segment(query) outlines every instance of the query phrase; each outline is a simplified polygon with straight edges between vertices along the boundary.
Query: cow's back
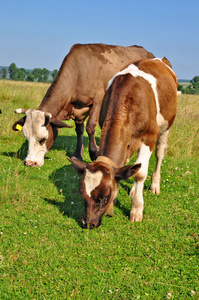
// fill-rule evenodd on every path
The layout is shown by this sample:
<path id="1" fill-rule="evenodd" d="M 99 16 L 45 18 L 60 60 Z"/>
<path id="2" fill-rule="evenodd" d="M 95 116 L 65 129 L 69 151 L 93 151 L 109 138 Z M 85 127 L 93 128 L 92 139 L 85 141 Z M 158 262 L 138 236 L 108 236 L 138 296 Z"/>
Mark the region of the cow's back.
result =
<path id="1" fill-rule="evenodd" d="M 73 82 L 76 82 L 74 93 L 77 95 L 72 97 L 78 99 L 83 102 L 87 102 L 89 97 L 92 101 L 94 99 L 96 94 L 102 93 L 101 98 L 103 98 L 108 82 L 112 77 L 114 75 L 128 64 L 131 62 L 134 62 L 143 58 L 154 58 L 154 55 L 150 52 L 146 51 L 143 47 L 137 46 L 131 46 L 127 47 L 102 44 L 75 44 L 71 49 L 69 53 L 64 60 L 61 69 L 63 73 L 66 68 L 68 73 L 69 65 L 71 65 L 71 75 L 73 78 Z M 97 98 L 99 99 L 99 95 Z"/>

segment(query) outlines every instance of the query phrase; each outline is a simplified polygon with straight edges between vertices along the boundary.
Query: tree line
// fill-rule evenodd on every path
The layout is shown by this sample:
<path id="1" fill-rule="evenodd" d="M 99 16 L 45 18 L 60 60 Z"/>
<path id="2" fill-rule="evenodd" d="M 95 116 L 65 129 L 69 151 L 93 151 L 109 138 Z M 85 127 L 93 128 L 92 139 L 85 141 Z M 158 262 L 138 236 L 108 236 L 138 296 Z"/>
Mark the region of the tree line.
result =
<path id="1" fill-rule="evenodd" d="M 58 70 L 55 69 L 52 73 L 48 69 L 44 68 L 43 69 L 39 68 L 34 68 L 34 69 L 30 71 L 23 68 L 17 68 L 16 64 L 14 63 L 10 63 L 12 64 L 8 68 L 2 68 L 1 73 L 1 75 L 0 73 L 2 79 L 6 79 L 8 77 L 7 71 L 9 74 L 9 78 L 10 80 L 21 81 L 25 81 L 34 82 L 32 81 L 41 82 L 51 82 L 54 80 L 58 73 Z"/>
<path id="2" fill-rule="evenodd" d="M 9 72 L 9 75 L 10 80 L 21 81 L 27 81 L 46 82 L 52 82 L 56 77 L 59 71 L 55 69 L 53 72 L 51 72 L 45 68 L 41 69 L 42 68 L 34 68 L 33 70 L 29 71 L 23 68 L 16 68 L 18 67 L 14 64 L 16 63 L 10 63 L 12 64 L 8 68 L 2 68 L 0 75 L 1 79 L 6 79 L 8 76 L 7 77 L 7 72 Z M 183 84 L 179 84 L 178 87 L 178 91 L 180 91 L 184 94 L 199 94 L 199 76 L 195 76 L 187 85 Z"/>
<path id="3" fill-rule="evenodd" d="M 183 85 L 179 84 L 178 86 L 178 90 L 182 92 L 184 94 L 197 94 L 198 96 L 199 92 L 199 76 L 195 76 L 192 80 L 190 80 L 188 85 Z"/>

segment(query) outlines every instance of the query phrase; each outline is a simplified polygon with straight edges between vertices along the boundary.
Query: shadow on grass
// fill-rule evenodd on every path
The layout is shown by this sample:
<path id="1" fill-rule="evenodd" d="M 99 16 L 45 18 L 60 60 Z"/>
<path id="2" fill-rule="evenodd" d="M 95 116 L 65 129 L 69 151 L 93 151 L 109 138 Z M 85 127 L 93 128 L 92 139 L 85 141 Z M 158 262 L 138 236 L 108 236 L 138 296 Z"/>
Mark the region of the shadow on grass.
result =
<path id="1" fill-rule="evenodd" d="M 56 206 L 62 214 L 72 218 L 76 220 L 80 227 L 81 225 L 81 218 L 83 214 L 84 208 L 84 202 L 82 198 L 81 197 L 79 190 L 79 185 L 81 178 L 72 167 L 70 164 L 69 166 L 65 166 L 52 172 L 53 173 L 49 176 L 49 180 L 56 186 L 58 193 L 59 193 L 64 196 L 64 202 L 60 202 L 50 199 L 44 198 L 45 201 L 52 205 Z"/>
<path id="2" fill-rule="evenodd" d="M 18 152 L 7 152 L 5 151 L 1 153 L 2 155 L 10 157 L 15 157 L 13 158 L 19 159 L 23 161 L 27 155 L 28 147 L 28 143 L 26 139 L 25 142 L 23 142 L 22 146 L 16 151 Z"/>
<path id="3" fill-rule="evenodd" d="M 65 149 L 68 156 L 72 156 L 75 151 L 77 139 L 76 136 L 58 136 L 55 141 L 52 147 L 49 151 L 52 149 L 58 150 Z M 19 159 L 23 161 L 26 158 L 28 150 L 28 144 L 27 140 L 25 140 L 19 149 L 15 152 L 7 152 L 5 151 L 1 153 L 2 155 L 10 157 L 15 157 L 13 158 Z M 83 140 L 84 146 L 87 147 L 88 147 L 88 137 L 84 137 Z M 48 159 L 48 153 L 45 157 L 45 159 Z"/>
<path id="4" fill-rule="evenodd" d="M 62 149 L 66 150 L 66 152 L 68 156 L 72 156 L 75 151 L 76 147 L 77 139 L 76 135 L 72 135 L 74 136 L 58 136 L 55 141 L 52 147 L 52 149 L 56 149 L 57 150 Z M 83 137 L 83 143 L 84 147 L 88 147 L 89 143 L 88 137 Z"/>
<path id="5" fill-rule="evenodd" d="M 45 198 L 44 200 L 50 204 L 56 206 L 62 214 L 75 219 L 77 223 L 81 226 L 81 220 L 84 210 L 84 201 L 81 195 L 79 190 L 79 186 L 82 175 L 80 175 L 73 169 L 72 165 L 68 165 L 54 171 L 52 173 L 49 177 L 49 179 L 56 187 L 58 192 L 64 196 L 64 202 L 61 202 L 50 199 Z M 123 215 L 129 217 L 130 214 L 129 205 L 127 205 L 120 200 L 118 200 L 119 196 L 115 201 L 114 205 L 122 211 Z M 133 179 L 129 179 L 131 180 L 127 182 L 121 180 L 120 185 L 126 193 L 129 200 L 129 204 L 131 204 L 131 198 L 128 196 L 133 185 Z M 144 191 L 149 189 L 147 182 L 144 186 Z"/>

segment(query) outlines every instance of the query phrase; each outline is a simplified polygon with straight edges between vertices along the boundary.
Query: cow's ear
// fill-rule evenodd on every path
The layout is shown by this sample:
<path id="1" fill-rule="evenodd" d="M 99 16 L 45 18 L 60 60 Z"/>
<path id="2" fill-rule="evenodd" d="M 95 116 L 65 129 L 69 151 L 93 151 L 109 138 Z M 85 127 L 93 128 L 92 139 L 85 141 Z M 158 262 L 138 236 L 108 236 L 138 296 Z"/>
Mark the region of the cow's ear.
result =
<path id="1" fill-rule="evenodd" d="M 137 173 L 141 167 L 141 163 L 138 164 L 125 166 L 120 168 L 115 169 L 115 177 L 116 181 L 125 180 L 126 180 L 130 177 L 136 175 Z"/>
<path id="2" fill-rule="evenodd" d="M 49 120 L 49 122 L 54 124 L 57 128 L 64 128 L 62 127 L 69 128 L 74 128 L 72 126 L 68 125 L 61 121 L 55 118 L 53 118 Z"/>
<path id="3" fill-rule="evenodd" d="M 81 161 L 77 159 L 67 157 L 67 158 L 72 164 L 72 165 L 78 173 L 83 173 L 85 169 L 87 164 L 82 162 L 83 161 Z"/>
<path id="4" fill-rule="evenodd" d="M 12 127 L 13 130 L 16 131 L 21 131 L 24 124 L 25 124 L 26 116 L 25 116 L 19 120 L 17 122 L 16 121 Z"/>

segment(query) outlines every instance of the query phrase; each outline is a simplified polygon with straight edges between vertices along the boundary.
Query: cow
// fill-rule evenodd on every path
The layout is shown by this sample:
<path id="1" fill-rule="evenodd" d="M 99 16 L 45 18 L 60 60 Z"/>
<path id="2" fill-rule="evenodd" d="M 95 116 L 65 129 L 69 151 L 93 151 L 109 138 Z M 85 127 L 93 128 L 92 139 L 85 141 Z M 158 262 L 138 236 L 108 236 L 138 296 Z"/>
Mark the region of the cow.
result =
<path id="1" fill-rule="evenodd" d="M 49 88 L 41 103 L 37 109 L 16 109 L 14 113 L 25 113 L 25 117 L 15 122 L 12 128 L 16 131 L 21 130 L 24 136 L 28 141 L 28 153 L 24 163 L 28 166 L 42 166 L 44 163 L 44 156 L 51 148 L 57 136 L 59 128 L 66 127 L 70 127 L 61 121 L 72 119 L 75 121 L 77 138 L 77 143 L 75 152 L 73 156 L 82 161 L 83 149 L 83 143 L 84 121 L 88 115 L 89 116 L 86 127 L 89 139 L 89 151 L 91 159 L 94 160 L 97 156 L 98 148 L 96 144 L 94 135 L 99 116 L 101 105 L 108 81 L 123 67 L 125 67 L 129 62 L 138 60 L 144 58 L 154 58 L 153 54 L 147 51 L 143 47 L 137 46 L 124 47 L 122 46 L 114 46 L 102 44 L 75 44 L 64 59 L 56 78 Z"/>
<path id="2" fill-rule="evenodd" d="M 83 175 L 80 185 L 80 191 L 85 203 L 85 209 L 82 221 L 83 227 L 92 228 L 100 226 L 102 217 L 106 211 L 109 216 L 113 216 L 113 204 L 118 192 L 118 185 L 120 180 L 126 180 L 133 175 L 134 183 L 130 192 L 132 198 L 132 202 L 130 214 L 130 221 L 134 222 L 143 220 L 143 209 L 144 205 L 143 196 L 143 187 L 148 171 L 149 159 L 156 144 L 156 167 L 152 177 L 151 190 L 153 194 L 160 194 L 160 170 L 163 157 L 167 147 L 167 139 L 170 128 L 175 118 L 177 109 L 177 90 L 178 82 L 177 77 L 171 67 L 170 63 L 166 58 L 160 59 L 154 59 L 144 59 L 129 65 L 124 69 L 116 74 L 109 82 L 101 108 L 99 122 L 102 127 L 99 150 L 99 155 L 95 162 L 87 164 L 81 161 L 74 160 L 73 158 L 69 159 L 75 169 Z M 125 165 L 134 152 L 138 151 L 138 156 L 134 165 Z"/>

